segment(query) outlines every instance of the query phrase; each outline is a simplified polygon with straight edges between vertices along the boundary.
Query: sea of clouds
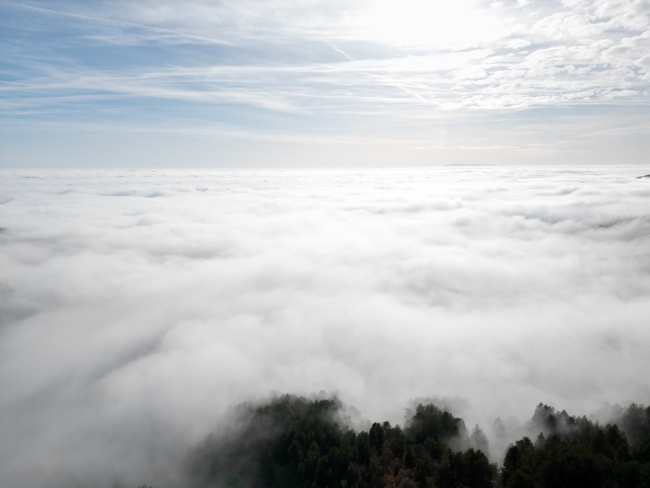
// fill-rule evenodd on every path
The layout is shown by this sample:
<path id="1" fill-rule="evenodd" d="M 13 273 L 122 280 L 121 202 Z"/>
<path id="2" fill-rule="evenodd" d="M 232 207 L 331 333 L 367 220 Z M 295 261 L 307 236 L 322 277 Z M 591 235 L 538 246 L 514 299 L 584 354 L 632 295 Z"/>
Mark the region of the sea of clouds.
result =
<path id="1" fill-rule="evenodd" d="M 216 427 L 230 404 L 280 393 L 335 393 L 364 419 L 403 422 L 404 408 L 416 397 L 434 397 L 455 407 L 470 427 L 478 422 L 488 434 L 497 415 L 509 426 L 528 420 L 539 401 L 579 414 L 590 414 L 608 403 L 650 402 L 650 179 L 637 179 L 643 168 L 553 168 L 447 167 L 441 169 L 314 171 L 112 172 L 2 172 L 0 186 L 0 485 L 14 488 L 134 485 L 173 486 L 186 452 Z"/>

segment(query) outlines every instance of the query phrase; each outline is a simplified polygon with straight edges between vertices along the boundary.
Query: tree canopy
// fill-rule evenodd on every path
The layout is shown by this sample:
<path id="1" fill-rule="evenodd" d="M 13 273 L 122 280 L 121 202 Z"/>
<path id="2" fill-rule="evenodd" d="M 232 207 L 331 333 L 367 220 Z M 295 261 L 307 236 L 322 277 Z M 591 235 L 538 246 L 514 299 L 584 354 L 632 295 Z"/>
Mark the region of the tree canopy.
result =
<path id="1" fill-rule="evenodd" d="M 533 442 L 528 436 L 518 440 L 507 449 L 502 468 L 490 463 L 486 455 L 487 439 L 478 426 L 469 434 L 462 419 L 431 404 L 419 404 L 403 428 L 386 422 L 372 424 L 368 430 L 354 431 L 343 416 L 341 403 L 336 398 L 312 400 L 285 394 L 262 405 L 242 405 L 230 431 L 208 437 L 190 456 L 189 471 L 195 487 L 260 488 L 564 488 L 616 487 L 621 488 L 650 488 L 650 409 L 632 404 L 616 423 L 602 426 L 583 417 L 573 417 L 541 403 L 537 408 L 530 423 L 532 431 L 540 432 Z"/>

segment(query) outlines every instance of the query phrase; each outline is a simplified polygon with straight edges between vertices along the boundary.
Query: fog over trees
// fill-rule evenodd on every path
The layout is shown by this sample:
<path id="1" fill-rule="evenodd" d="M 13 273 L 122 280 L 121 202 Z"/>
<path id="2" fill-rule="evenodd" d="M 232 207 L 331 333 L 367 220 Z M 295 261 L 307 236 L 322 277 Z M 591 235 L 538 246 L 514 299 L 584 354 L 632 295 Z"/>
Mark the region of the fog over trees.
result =
<path id="1" fill-rule="evenodd" d="M 393 425 L 386 421 L 372 423 L 369 428 L 354 430 L 342 404 L 336 397 L 308 399 L 284 394 L 261 404 L 242 404 L 232 410 L 230 423 L 221 432 L 211 434 L 190 453 L 185 464 L 187 484 L 194 487 L 267 488 L 476 488 L 603 487 L 650 488 L 650 408 L 632 404 L 604 425 L 585 417 L 573 416 L 540 403 L 524 429 L 530 434 L 510 443 L 501 462 L 490 462 L 488 441 L 478 425 L 470 432 L 462 419 L 433 404 L 419 404 L 407 413 L 405 426 Z"/>

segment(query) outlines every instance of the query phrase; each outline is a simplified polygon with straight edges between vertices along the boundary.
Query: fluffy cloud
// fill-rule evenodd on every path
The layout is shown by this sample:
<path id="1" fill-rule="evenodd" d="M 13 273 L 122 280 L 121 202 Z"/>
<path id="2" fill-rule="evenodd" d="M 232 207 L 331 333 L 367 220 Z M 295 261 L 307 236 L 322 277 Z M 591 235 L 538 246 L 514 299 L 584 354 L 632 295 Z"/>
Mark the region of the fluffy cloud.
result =
<path id="1" fill-rule="evenodd" d="M 476 62 L 474 73 L 481 67 L 483 76 L 466 76 L 467 67 L 456 72 L 456 91 L 463 93 L 452 107 L 457 108 L 463 107 L 493 109 L 516 108 L 544 105 L 566 105 L 597 102 L 615 97 L 636 97 L 647 92 L 647 78 L 643 60 L 650 50 L 648 39 L 650 24 L 648 2 L 604 0 L 600 2 L 564 1 L 558 11 L 557 5 L 532 4 L 525 9 L 518 5 L 510 5 L 509 12 L 518 22 L 513 25 L 512 33 L 516 38 L 492 45 L 493 55 Z M 518 53 L 503 52 L 502 47 L 513 49 Z"/>
<path id="2" fill-rule="evenodd" d="M 650 392 L 643 372 L 648 370 L 650 291 L 650 188 L 635 169 L 591 170 L 470 168 L 434 170 L 116 173 L 108 172 L 4 173 L 0 189 L 0 270 L 0 383 L 0 473 L 2 486 L 110 486 L 114 480 L 170 486 L 186 451 L 217 424 L 227 405 L 275 392 L 336 392 L 368 418 L 402 421 L 403 409 L 415 396 L 460 397 L 468 423 L 479 422 L 487 431 L 497 415 L 526 419 L 539 400 L 586 414 L 606 402 L 650 402 Z"/>

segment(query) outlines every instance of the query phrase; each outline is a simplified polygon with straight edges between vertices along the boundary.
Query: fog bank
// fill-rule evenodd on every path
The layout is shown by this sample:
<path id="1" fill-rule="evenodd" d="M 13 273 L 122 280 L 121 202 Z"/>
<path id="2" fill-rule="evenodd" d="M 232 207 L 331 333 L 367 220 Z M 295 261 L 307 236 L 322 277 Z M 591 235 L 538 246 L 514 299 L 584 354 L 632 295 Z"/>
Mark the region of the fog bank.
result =
<path id="1" fill-rule="evenodd" d="M 175 464 L 217 424 L 229 405 L 279 392 L 306 394 L 325 390 L 358 409 L 361 419 L 403 421 L 405 407 L 418 397 L 442 399 L 471 427 L 478 422 L 488 435 L 497 415 L 508 425 L 528 420 L 540 401 L 577 414 L 594 412 L 607 403 L 650 402 L 650 354 L 650 183 L 643 168 L 554 169 L 461 167 L 431 170 L 142 172 L 3 172 L 0 181 L 0 463 L 0 486 L 111 486 L 114 481 L 172 486 Z"/>

